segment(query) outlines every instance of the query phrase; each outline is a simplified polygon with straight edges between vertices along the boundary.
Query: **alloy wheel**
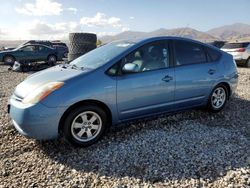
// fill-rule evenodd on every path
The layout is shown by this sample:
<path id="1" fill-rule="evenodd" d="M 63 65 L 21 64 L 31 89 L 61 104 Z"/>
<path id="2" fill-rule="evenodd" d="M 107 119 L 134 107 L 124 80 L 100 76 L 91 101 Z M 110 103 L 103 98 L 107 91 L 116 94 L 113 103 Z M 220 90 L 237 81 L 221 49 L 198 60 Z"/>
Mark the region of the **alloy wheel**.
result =
<path id="1" fill-rule="evenodd" d="M 226 100 L 226 92 L 224 88 L 223 87 L 219 87 L 215 89 L 212 95 L 211 100 L 211 104 L 213 108 L 217 109 L 221 108 L 224 104 Z"/>
<path id="2" fill-rule="evenodd" d="M 71 126 L 71 130 L 72 136 L 76 139 L 81 142 L 87 142 L 94 139 L 98 135 L 101 130 L 102 126 L 102 120 L 100 116 L 95 112 L 91 111 L 85 111 L 76 116 L 72 122 Z"/>

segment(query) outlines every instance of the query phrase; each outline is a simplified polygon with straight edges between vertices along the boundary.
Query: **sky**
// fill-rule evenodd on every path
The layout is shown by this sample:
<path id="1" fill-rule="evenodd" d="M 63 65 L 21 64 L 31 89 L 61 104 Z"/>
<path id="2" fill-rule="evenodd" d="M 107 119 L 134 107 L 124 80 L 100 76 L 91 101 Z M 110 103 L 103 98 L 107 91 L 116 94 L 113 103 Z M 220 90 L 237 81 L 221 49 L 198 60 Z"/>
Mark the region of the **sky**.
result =
<path id="1" fill-rule="evenodd" d="M 202 31 L 206 31 L 216 27 L 238 23 L 250 24 L 250 0 L 0 0 L 0 40 L 17 40 L 40 39 L 48 40 L 55 39 L 66 39 L 69 32 L 94 32 L 100 37 L 106 35 L 113 35 L 125 31 L 152 31 L 161 28 L 171 29 L 181 27 L 190 27 Z"/>

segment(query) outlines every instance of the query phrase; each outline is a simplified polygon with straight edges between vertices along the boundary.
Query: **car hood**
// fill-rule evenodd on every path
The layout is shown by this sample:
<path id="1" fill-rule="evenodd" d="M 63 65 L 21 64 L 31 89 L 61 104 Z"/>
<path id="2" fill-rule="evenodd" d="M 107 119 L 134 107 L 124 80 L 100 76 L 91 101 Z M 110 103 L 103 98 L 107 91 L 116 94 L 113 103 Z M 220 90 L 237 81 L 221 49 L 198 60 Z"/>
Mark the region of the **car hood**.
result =
<path id="1" fill-rule="evenodd" d="M 0 51 L 0 55 L 4 55 L 9 52 L 11 51 Z"/>
<path id="2" fill-rule="evenodd" d="M 64 82 L 78 75 L 83 74 L 84 74 L 90 71 L 89 69 L 83 70 L 79 70 L 70 68 L 69 66 L 66 68 L 64 68 L 60 65 L 59 65 L 33 74 L 26 79 L 17 86 L 14 92 L 15 96 L 22 99 L 37 88 L 46 83 L 60 81 L 64 81 Z"/>
<path id="3" fill-rule="evenodd" d="M 13 50 L 4 50 L 0 52 L 1 53 L 11 53 L 17 51 L 16 49 L 11 49 Z"/>

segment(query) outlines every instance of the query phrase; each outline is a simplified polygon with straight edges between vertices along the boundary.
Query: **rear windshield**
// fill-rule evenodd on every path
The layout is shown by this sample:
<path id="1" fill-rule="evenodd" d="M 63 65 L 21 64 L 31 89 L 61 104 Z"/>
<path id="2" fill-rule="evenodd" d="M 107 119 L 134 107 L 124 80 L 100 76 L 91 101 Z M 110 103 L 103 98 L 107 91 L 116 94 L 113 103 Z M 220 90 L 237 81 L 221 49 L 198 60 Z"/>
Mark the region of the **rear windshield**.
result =
<path id="1" fill-rule="evenodd" d="M 221 48 L 227 49 L 242 48 L 246 48 L 250 43 L 227 43 Z"/>

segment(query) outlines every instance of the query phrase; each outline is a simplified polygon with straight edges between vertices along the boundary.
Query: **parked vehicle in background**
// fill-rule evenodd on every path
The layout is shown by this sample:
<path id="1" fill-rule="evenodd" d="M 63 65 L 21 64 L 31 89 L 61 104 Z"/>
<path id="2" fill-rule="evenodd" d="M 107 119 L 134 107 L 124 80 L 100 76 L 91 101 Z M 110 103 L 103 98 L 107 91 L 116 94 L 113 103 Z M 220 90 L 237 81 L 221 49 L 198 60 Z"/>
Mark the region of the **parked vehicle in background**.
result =
<path id="1" fill-rule="evenodd" d="M 55 48 L 57 51 L 57 56 L 59 60 L 63 60 L 61 59 L 66 58 L 68 57 L 68 51 L 69 53 L 67 45 L 66 47 L 61 45 L 54 45 L 53 48 Z"/>
<path id="2" fill-rule="evenodd" d="M 82 146 L 88 146 L 99 140 L 109 126 L 144 117 L 179 111 L 202 106 L 206 106 L 211 112 L 218 112 L 223 109 L 227 101 L 236 89 L 238 78 L 236 65 L 231 55 L 222 51 L 217 48 L 194 40 L 175 37 L 158 37 L 136 41 L 119 41 L 110 43 L 95 49 L 76 59 L 69 64 L 59 65 L 32 75 L 18 85 L 10 99 L 9 111 L 15 127 L 22 134 L 29 137 L 42 140 L 56 138 L 60 133 L 71 143 Z"/>
<path id="3" fill-rule="evenodd" d="M 10 64 L 12 64 L 16 61 L 30 61 L 28 62 L 37 61 L 47 61 L 51 64 L 55 64 L 58 59 L 57 50 L 54 48 L 47 46 L 39 44 L 29 44 L 17 48 L 13 50 L 9 50 L 0 52 L 0 61 Z"/>
<path id="4" fill-rule="evenodd" d="M 52 47 L 52 43 L 50 41 L 40 40 L 31 40 L 27 41 L 19 45 L 19 47 L 27 45 L 39 44 Z"/>
<path id="5" fill-rule="evenodd" d="M 226 42 L 227 41 L 214 41 L 212 42 L 207 43 L 211 45 L 212 45 L 220 49 L 221 48 L 223 47 L 221 46 L 224 46 Z"/>
<path id="6" fill-rule="evenodd" d="M 220 49 L 232 55 L 234 59 L 237 63 L 238 64 L 244 65 L 248 67 L 250 67 L 250 42 L 239 42 L 235 43 L 227 43 Z"/>
<path id="7" fill-rule="evenodd" d="M 19 47 L 30 44 L 30 45 L 35 44 L 39 44 L 51 47 L 51 48 L 55 48 L 57 51 L 57 60 L 62 60 L 63 58 L 67 58 L 68 52 L 68 48 L 66 44 L 66 43 L 59 41 L 54 41 L 38 40 L 30 40 L 20 45 Z"/>
<path id="8" fill-rule="evenodd" d="M 62 46 L 67 47 L 66 43 L 64 43 L 60 41 L 55 41 L 39 40 L 29 40 L 19 46 L 22 46 L 30 44 L 39 44 L 48 46 L 52 47 L 57 46 Z"/>
<path id="9" fill-rule="evenodd" d="M 59 41 L 51 41 L 53 47 L 56 46 L 62 46 L 67 47 L 66 43 Z"/>

